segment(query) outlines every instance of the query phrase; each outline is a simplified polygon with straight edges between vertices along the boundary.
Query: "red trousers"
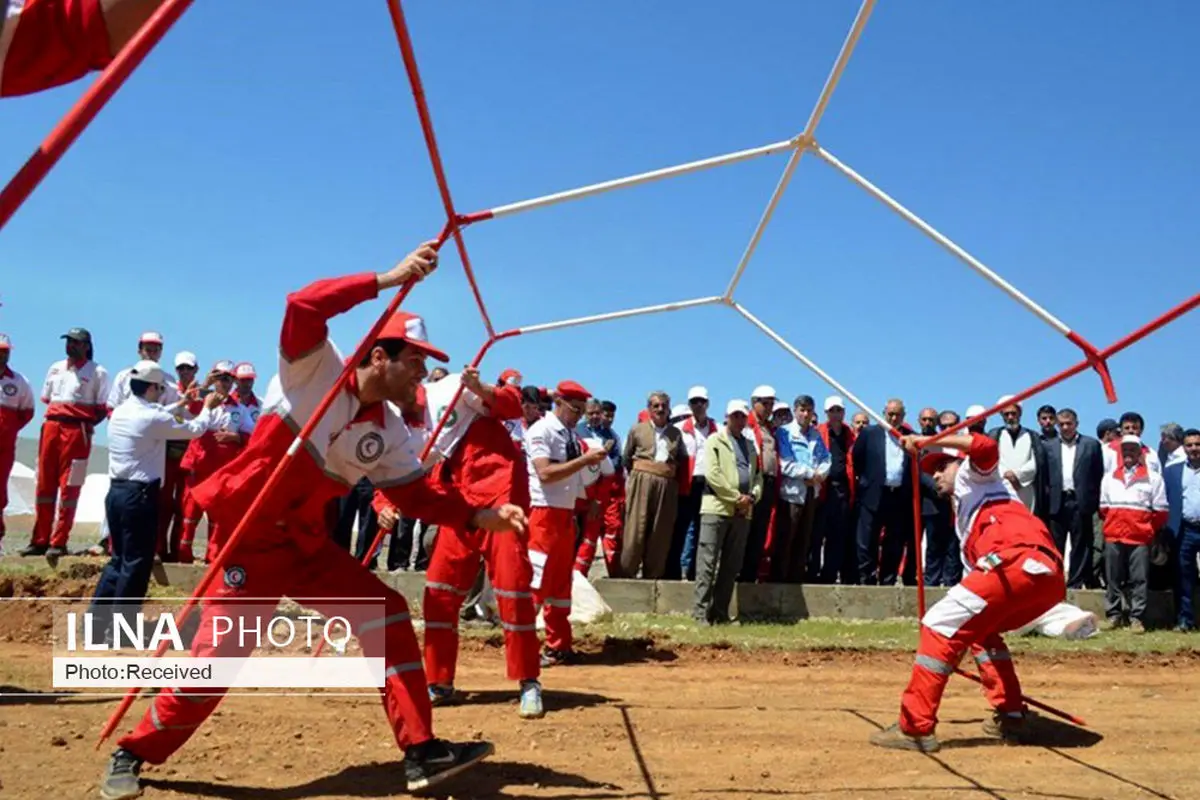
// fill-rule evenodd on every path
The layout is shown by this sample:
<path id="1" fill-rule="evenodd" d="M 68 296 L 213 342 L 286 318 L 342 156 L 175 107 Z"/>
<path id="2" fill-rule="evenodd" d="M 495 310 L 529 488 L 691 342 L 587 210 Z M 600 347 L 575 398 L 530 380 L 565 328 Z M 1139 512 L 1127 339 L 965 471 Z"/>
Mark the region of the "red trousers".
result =
<path id="1" fill-rule="evenodd" d="M 182 538 L 183 514 L 183 499 L 187 473 L 181 468 L 181 460 L 168 455 L 165 464 L 164 475 L 160 492 L 157 543 L 157 553 L 163 561 L 178 561 Z"/>
<path id="2" fill-rule="evenodd" d="M 535 606 L 543 610 L 547 648 L 561 652 L 572 650 L 573 638 L 569 619 L 572 593 L 574 546 L 574 509 L 534 507 L 530 510 L 528 547 L 533 568 L 532 592 Z"/>
<path id="3" fill-rule="evenodd" d="M 87 465 L 91 447 L 91 437 L 88 428 L 82 423 L 47 420 L 42 425 L 39 443 L 36 489 L 36 517 L 30 544 L 38 546 L 66 547 L 73 524 L 80 492 L 87 473 Z M 59 514 L 55 520 L 56 505 Z"/>
<path id="4" fill-rule="evenodd" d="M 16 437 L 15 433 L 11 437 L 3 436 L 0 440 L 0 540 L 4 538 L 5 530 L 3 512 L 8 503 L 8 494 L 7 485 L 15 459 L 15 441 Z"/>
<path id="5" fill-rule="evenodd" d="M 201 519 L 205 516 L 204 510 L 195 500 L 192 495 L 192 490 L 217 470 L 213 469 L 202 474 L 192 471 L 186 473 L 181 504 L 182 508 L 182 533 L 177 551 L 180 555 L 179 560 L 184 563 L 192 563 L 192 547 Z M 205 561 L 211 563 L 215 560 L 227 537 L 227 532 L 210 517 L 208 523 Z"/>
<path id="6" fill-rule="evenodd" d="M 588 500 L 582 504 L 582 510 L 577 513 L 578 524 L 582 533 L 579 545 L 576 551 L 574 569 L 586 577 L 596 556 L 597 548 L 604 530 L 604 509 L 609 500 L 608 492 L 611 491 L 611 482 L 602 479 L 588 489 Z M 599 513 L 593 515 L 591 508 L 591 501 L 599 503 Z"/>
<path id="7" fill-rule="evenodd" d="M 622 545 L 625 510 L 625 491 L 623 475 L 614 475 L 601 478 L 599 482 L 605 485 L 602 503 L 603 533 L 602 547 L 604 560 L 610 577 L 615 575 Z"/>
<path id="8" fill-rule="evenodd" d="M 1019 681 L 1001 634 L 1022 627 L 1043 614 L 1065 598 L 1065 582 L 1060 563 L 1040 551 L 1026 547 L 1014 547 L 996 553 L 1001 563 L 987 571 L 973 570 L 941 600 L 929 609 L 922 621 L 920 641 L 910 681 L 902 696 L 899 728 L 909 735 L 930 735 L 936 727 L 938 708 L 947 682 L 967 649 L 973 651 L 986 696 L 993 708 L 1002 712 L 1024 711 Z"/>
<path id="9" fill-rule="evenodd" d="M 530 587 L 532 569 L 524 543 L 513 533 L 492 533 L 478 530 L 464 531 L 439 525 L 436 544 L 427 574 L 422 610 L 425 621 L 424 651 L 426 676 L 429 685 L 454 686 L 458 649 L 458 623 L 460 609 L 476 578 L 481 557 L 485 563 L 489 580 L 495 594 L 504 635 L 508 679 L 519 681 L 538 678 L 540 673 L 539 644 L 536 629 L 536 611 Z"/>
<path id="10" fill-rule="evenodd" d="M 384 709 L 397 743 L 402 749 L 433 739 L 430 704 L 417 641 L 405 598 L 391 589 L 328 538 L 312 553 L 304 553 L 274 530 L 255 540 L 243 541 L 231 555 L 223 579 L 212 581 L 201 609 L 201 623 L 190 650 L 192 657 L 239 657 L 247 655 L 253 643 L 250 639 L 241 648 L 237 635 L 224 636 L 214 648 L 211 617 L 221 613 L 221 603 L 211 601 L 216 597 L 235 604 L 239 597 L 269 601 L 258 605 L 265 624 L 275 613 L 274 599 L 286 594 L 307 608 L 313 608 L 327 616 L 336 614 L 347 618 L 367 657 L 383 657 L 386 665 L 386 684 L 380 691 Z M 152 764 L 161 763 L 182 746 L 217 708 L 224 690 L 178 688 L 162 689 L 135 730 L 117 744 Z M 371 599 L 371 605 L 349 603 L 350 598 Z M 303 635 L 303 627 L 297 624 L 298 636 Z M 238 605 L 239 613 L 248 606 Z"/>

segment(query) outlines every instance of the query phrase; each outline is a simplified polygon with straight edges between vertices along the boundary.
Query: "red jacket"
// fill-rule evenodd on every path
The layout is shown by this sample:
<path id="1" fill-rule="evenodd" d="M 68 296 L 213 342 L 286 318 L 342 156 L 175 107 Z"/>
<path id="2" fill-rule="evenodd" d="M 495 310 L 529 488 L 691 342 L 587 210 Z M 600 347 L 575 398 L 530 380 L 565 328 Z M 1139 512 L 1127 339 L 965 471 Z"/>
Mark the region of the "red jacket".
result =
<path id="1" fill-rule="evenodd" d="M 313 456 L 314 447 L 300 447 L 293 457 L 294 461 L 286 476 L 262 505 L 247 539 L 271 542 L 286 538 L 309 553 L 324 545 L 328 535 L 324 514 L 329 500 L 346 495 L 358 475 L 332 475 L 325 471 L 329 463 Z M 274 389 L 267 394 L 272 406 L 265 409 L 246 448 L 235 458 L 194 489 L 193 497 L 219 525 L 237 526 L 261 492 L 274 468 L 285 458 L 296 439 L 296 427 L 305 424 L 306 418 L 283 417 L 273 399 Z M 377 296 L 379 287 L 374 272 L 334 279 L 319 280 L 289 296 L 280 338 L 280 355 L 291 364 L 302 360 L 317 349 L 326 346 L 329 319 Z M 426 480 L 410 480 L 389 485 L 382 490 L 389 501 L 407 515 L 434 523 L 466 528 L 475 510 L 458 492 L 434 490 Z M 380 403 L 359 406 L 350 420 L 332 410 L 325 420 L 326 429 L 344 430 L 363 425 L 385 426 L 401 423 Z M 278 391 L 286 397 L 317 397 L 332 387 L 333 379 L 325 374 L 291 385 L 282 374 Z M 353 381 L 343 391 L 355 394 Z M 343 402 L 334 408 L 347 408 Z"/>

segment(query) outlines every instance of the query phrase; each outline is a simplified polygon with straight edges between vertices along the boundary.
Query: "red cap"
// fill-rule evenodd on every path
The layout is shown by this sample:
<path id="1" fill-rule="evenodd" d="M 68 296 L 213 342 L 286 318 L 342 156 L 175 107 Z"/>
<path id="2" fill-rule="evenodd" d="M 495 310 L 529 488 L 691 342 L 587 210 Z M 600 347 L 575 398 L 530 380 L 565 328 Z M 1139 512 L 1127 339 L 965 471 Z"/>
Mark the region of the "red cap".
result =
<path id="1" fill-rule="evenodd" d="M 555 393 L 560 398 L 566 400 L 576 400 L 585 401 L 591 398 L 591 394 L 585 388 L 576 382 L 568 380 L 564 380 L 557 385 Z"/>
<path id="2" fill-rule="evenodd" d="M 506 369 L 500 373 L 498 383 L 502 385 L 520 385 L 521 381 L 523 377 L 519 371 L 514 369 Z"/>
<path id="3" fill-rule="evenodd" d="M 0 349 L 7 350 L 11 349 L 11 340 L 7 334 L 0 334 Z"/>
<path id="4" fill-rule="evenodd" d="M 249 362 L 242 362 L 237 364 L 234 371 L 234 376 L 239 379 L 256 379 L 256 372 L 254 366 Z"/>
<path id="5" fill-rule="evenodd" d="M 378 339 L 397 339 L 402 340 L 415 349 L 442 362 L 448 362 L 449 358 L 446 353 L 434 347 L 429 343 L 423 319 L 419 316 L 410 312 L 398 311 L 385 324 L 379 335 Z"/>
<path id="6" fill-rule="evenodd" d="M 155 344 L 162 345 L 164 342 L 162 334 L 156 331 L 147 331 L 142 333 L 139 339 L 139 344 Z"/>
<path id="7" fill-rule="evenodd" d="M 952 448 L 944 448 L 936 447 L 930 449 L 921 456 L 919 464 L 920 469 L 924 474 L 933 475 L 946 461 L 959 460 L 963 459 L 963 454 L 959 450 Z"/>

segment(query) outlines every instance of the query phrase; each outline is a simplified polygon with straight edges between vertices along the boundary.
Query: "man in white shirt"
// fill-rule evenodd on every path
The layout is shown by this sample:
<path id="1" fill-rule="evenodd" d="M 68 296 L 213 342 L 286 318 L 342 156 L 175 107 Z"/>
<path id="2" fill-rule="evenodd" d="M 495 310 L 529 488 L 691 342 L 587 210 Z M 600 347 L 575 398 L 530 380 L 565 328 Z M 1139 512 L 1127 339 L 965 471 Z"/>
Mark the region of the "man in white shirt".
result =
<path id="1" fill-rule="evenodd" d="M 108 637 L 115 614 L 138 611 L 141 602 L 130 599 L 144 597 L 149 581 L 157 539 L 158 509 L 168 441 L 195 438 L 208 430 L 214 419 L 213 411 L 225 398 L 215 391 L 205 399 L 203 409 L 193 420 L 181 421 L 160 406 L 169 377 L 155 361 L 143 360 L 129 370 L 130 396 L 113 411 L 109 427 L 109 491 L 105 502 L 112 556 L 102 573 L 89 610 L 95 614 L 106 612 L 105 618 L 94 620 L 93 636 Z"/>
<path id="2" fill-rule="evenodd" d="M 8 335 L 0 334 L 0 556 L 3 556 L 3 540 L 5 529 L 2 514 L 8 502 L 7 490 L 8 480 L 15 460 L 17 434 L 31 421 L 34 414 L 34 397 L 31 387 L 24 376 L 9 367 L 11 344 Z"/>
<path id="3" fill-rule="evenodd" d="M 569 617 L 571 605 L 575 540 L 574 510 L 578 499 L 586 496 L 580 471 L 607 458 L 607 450 L 595 449 L 583 455 L 575 430 L 584 413 L 590 393 L 575 381 L 561 381 L 554 392 L 554 410 L 530 426 L 525 435 L 531 506 L 529 517 L 529 555 L 533 570 L 531 585 L 535 606 L 544 610 L 546 639 L 540 666 L 545 667 L 568 663 L 574 659 L 573 638 Z"/>
<path id="4" fill-rule="evenodd" d="M 679 497 L 675 529 L 671 550 L 668 554 L 667 570 L 664 577 L 668 579 L 685 578 L 690 581 L 695 579 L 699 529 L 700 505 L 706 490 L 705 468 L 705 440 L 717 432 L 717 424 L 708 416 L 709 396 L 707 388 L 699 385 L 691 388 L 688 393 L 688 404 L 691 414 L 676 426 L 683 435 L 683 441 L 688 457 L 691 477 L 690 492 Z"/>
<path id="5" fill-rule="evenodd" d="M 998 442 L 1000 455 L 999 469 L 1001 477 L 1013 487 L 1022 503 L 1032 512 L 1042 515 L 1043 509 L 1037 507 L 1038 498 L 1042 493 L 1038 490 L 1043 476 L 1044 455 L 1039 435 L 1021 425 L 1022 408 L 1018 403 L 1009 403 L 1001 408 L 1001 415 L 1005 425 L 990 432 L 991 437 Z M 1011 396 L 1001 397 L 998 403 L 1007 403 Z"/>

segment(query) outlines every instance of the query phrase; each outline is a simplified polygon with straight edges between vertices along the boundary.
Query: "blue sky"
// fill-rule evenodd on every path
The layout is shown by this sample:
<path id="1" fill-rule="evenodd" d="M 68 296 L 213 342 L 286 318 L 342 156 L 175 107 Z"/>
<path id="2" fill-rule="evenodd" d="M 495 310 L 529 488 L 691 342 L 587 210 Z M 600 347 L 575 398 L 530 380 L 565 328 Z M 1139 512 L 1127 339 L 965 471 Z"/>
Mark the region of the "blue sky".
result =
<path id="1" fill-rule="evenodd" d="M 383 268 L 442 227 L 442 213 L 384 2 L 349 2 L 341 15 L 275 2 L 195 4 L 0 236 L 0 329 L 15 339 L 14 364 L 38 386 L 68 326 L 87 325 L 97 339 L 97 359 L 113 372 L 133 361 L 137 334 L 148 327 L 165 332 L 168 356 L 189 348 L 207 365 L 220 358 L 253 360 L 269 376 L 285 292 L 318 277 Z M 1200 58 L 1190 34 L 1200 23 L 1195 3 L 1101 3 L 985 4 L 879 3 L 819 131 L 820 143 L 938 227 L 1101 347 L 1197 290 L 1200 97 L 1194 89 Z M 409 20 L 456 202 L 464 212 L 787 138 L 801 129 L 858 6 L 853 1 L 819 3 L 409 3 Z M 892 395 L 906 399 L 912 421 L 923 404 L 960 409 L 1025 387 L 1078 360 L 1074 347 L 826 165 L 806 155 L 739 291 L 738 300 L 877 409 Z M 467 231 L 468 245 L 497 329 L 722 292 L 785 163 L 781 155 L 482 224 Z M 786 397 L 830 391 L 797 362 L 727 309 L 708 308 L 532 336 L 499 344 L 484 364 L 489 375 L 515 365 L 541 385 L 570 377 L 620 404 L 623 429 L 652 388 L 666 388 L 679 402 L 691 383 L 708 384 L 716 407 L 766 381 Z M 1137 408 L 1152 425 L 1169 419 L 1200 426 L 1196 374 L 1185 365 L 1200 336 L 1200 315 L 1192 314 L 1112 361 L 1121 402 L 1106 406 L 1095 375 L 1087 372 L 1037 399 L 1078 408 L 1086 431 L 1101 417 Z M 465 364 L 485 337 L 457 259 L 448 249 L 442 270 L 413 295 L 435 341 Z M 11 174 L 83 89 L 79 85 L 0 103 L 0 173 Z M 348 351 L 382 308 L 382 300 L 336 320 L 334 338 Z"/>

